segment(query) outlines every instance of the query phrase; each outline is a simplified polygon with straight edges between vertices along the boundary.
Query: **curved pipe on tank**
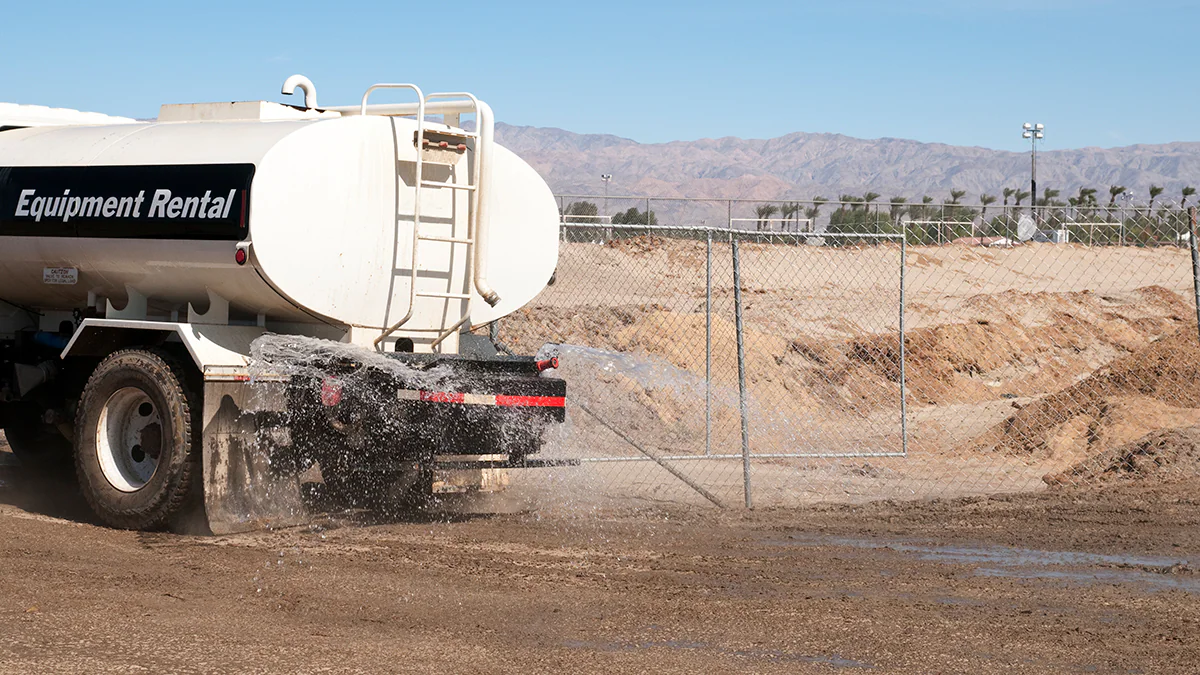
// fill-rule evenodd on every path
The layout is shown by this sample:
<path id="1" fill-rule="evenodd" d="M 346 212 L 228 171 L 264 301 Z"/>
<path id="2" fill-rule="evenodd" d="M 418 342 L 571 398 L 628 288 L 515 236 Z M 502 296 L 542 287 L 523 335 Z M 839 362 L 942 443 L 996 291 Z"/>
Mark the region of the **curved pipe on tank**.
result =
<path id="1" fill-rule="evenodd" d="M 298 86 L 304 93 L 304 103 L 306 108 L 313 109 L 317 108 L 317 94 L 315 86 L 309 78 L 300 74 L 294 74 L 286 79 L 281 89 L 281 93 L 287 95 L 292 95 Z"/>
<path id="2" fill-rule="evenodd" d="M 479 135 L 479 148 L 476 160 L 480 169 L 479 184 L 477 190 L 477 219 L 474 251 L 475 255 L 474 276 L 474 284 L 481 297 L 491 306 L 496 306 L 501 299 L 488 282 L 488 250 L 490 239 L 490 206 L 492 167 L 490 155 L 492 148 L 494 132 L 494 118 L 490 106 L 482 101 L 478 101 L 479 118 L 477 124 Z"/>

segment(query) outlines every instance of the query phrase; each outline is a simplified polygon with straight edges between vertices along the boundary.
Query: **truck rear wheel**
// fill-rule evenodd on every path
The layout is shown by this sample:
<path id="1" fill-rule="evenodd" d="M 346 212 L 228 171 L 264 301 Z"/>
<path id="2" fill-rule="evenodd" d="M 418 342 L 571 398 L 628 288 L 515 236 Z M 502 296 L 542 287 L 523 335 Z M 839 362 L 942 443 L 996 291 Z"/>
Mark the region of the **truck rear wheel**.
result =
<path id="1" fill-rule="evenodd" d="M 188 371 L 168 355 L 155 351 L 133 349 L 116 352 L 100 363 L 87 382 L 76 414 L 76 468 L 82 493 L 99 518 L 108 525 L 128 529 L 157 529 L 165 527 L 191 495 L 193 473 L 198 470 L 200 439 L 199 421 L 192 418 L 202 410 L 196 390 L 189 382 Z"/>

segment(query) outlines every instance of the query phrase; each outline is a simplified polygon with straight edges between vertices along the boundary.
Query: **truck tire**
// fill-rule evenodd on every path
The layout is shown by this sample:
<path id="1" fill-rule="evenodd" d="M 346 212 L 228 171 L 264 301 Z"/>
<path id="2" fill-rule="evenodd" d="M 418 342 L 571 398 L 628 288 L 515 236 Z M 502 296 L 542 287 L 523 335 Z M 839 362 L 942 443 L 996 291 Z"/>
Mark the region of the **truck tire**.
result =
<path id="1" fill-rule="evenodd" d="M 130 348 L 114 353 L 103 360 L 88 379 L 77 411 L 75 426 L 75 462 L 80 488 L 89 504 L 101 521 L 116 528 L 148 530 L 165 528 L 191 497 L 193 474 L 199 470 L 200 428 L 198 417 L 202 408 L 190 371 L 164 352 Z"/>

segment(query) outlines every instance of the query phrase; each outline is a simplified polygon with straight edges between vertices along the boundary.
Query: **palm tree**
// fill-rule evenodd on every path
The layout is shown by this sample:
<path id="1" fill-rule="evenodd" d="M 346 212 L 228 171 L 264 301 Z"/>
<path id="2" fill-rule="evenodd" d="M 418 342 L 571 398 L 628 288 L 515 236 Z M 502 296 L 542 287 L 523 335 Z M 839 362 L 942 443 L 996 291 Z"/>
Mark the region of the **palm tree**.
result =
<path id="1" fill-rule="evenodd" d="M 777 205 L 772 204 L 762 204 L 755 209 L 758 220 L 756 224 L 758 231 L 763 231 L 768 223 L 767 221 L 779 210 Z"/>
<path id="2" fill-rule="evenodd" d="M 986 223 L 986 212 L 989 205 L 997 201 L 997 197 L 992 195 L 984 194 L 980 194 L 979 200 L 982 207 L 981 212 L 981 222 Z"/>
<path id="3" fill-rule="evenodd" d="M 1163 193 L 1164 189 L 1163 187 L 1157 186 L 1152 184 L 1149 189 L 1150 199 L 1148 207 L 1148 211 L 1153 209 L 1153 205 L 1156 198 Z"/>
<path id="4" fill-rule="evenodd" d="M 981 206 L 980 222 L 982 227 L 986 229 L 987 225 L 986 214 L 988 206 L 996 201 L 998 197 L 984 193 L 980 195 L 979 199 Z M 972 236 L 975 236 L 975 228 L 974 221 L 972 218 Z"/>
<path id="5" fill-rule="evenodd" d="M 1115 185 L 1111 185 L 1109 189 L 1110 197 L 1109 207 L 1114 207 L 1115 205 L 1116 198 L 1127 191 L 1126 186 Z"/>
<path id="6" fill-rule="evenodd" d="M 954 204 L 959 204 L 959 200 L 966 194 L 966 190 L 961 190 L 951 189 L 950 194 L 950 201 L 947 203 Z"/>
<path id="7" fill-rule="evenodd" d="M 913 204 L 907 209 L 913 220 L 919 220 L 917 221 L 927 220 L 929 215 L 929 205 L 933 203 L 934 198 L 927 195 L 922 197 L 920 205 Z"/>
<path id="8" fill-rule="evenodd" d="M 1002 190 L 1003 200 L 1003 207 L 1004 213 L 1007 217 L 1008 211 L 1008 203 L 1010 198 L 1016 193 L 1016 189 L 1009 187 L 1007 187 Z"/>
<path id="9" fill-rule="evenodd" d="M 1060 195 L 1060 190 L 1056 190 L 1048 188 L 1045 188 L 1043 198 L 1040 202 L 1040 205 L 1045 206 L 1051 206 L 1054 198 Z"/>
<path id="10" fill-rule="evenodd" d="M 813 197 L 811 207 L 804 209 L 804 217 L 809 220 L 809 227 L 810 231 L 816 231 L 817 217 L 821 215 L 821 205 L 830 200 L 823 197 Z"/>
<path id="11" fill-rule="evenodd" d="M 1020 207 L 1022 201 L 1027 198 L 1031 197 L 1031 193 L 1027 191 L 1018 190 L 1014 195 L 1015 201 L 1015 206 Z"/>
<path id="12" fill-rule="evenodd" d="M 904 205 L 908 200 L 904 197 L 897 196 L 889 198 L 889 207 L 891 220 L 898 224 L 903 214 Z"/>
<path id="13" fill-rule="evenodd" d="M 1092 211 L 1088 210 L 1085 216 L 1084 210 L 1090 206 L 1094 206 L 1097 202 L 1095 195 L 1098 189 L 1092 188 L 1087 188 L 1080 186 L 1077 197 L 1069 198 L 1069 203 L 1077 208 L 1078 215 L 1084 217 L 1090 217 Z"/>
<path id="14" fill-rule="evenodd" d="M 846 205 L 849 204 L 852 210 L 856 209 L 858 205 L 859 197 L 848 194 L 841 194 L 839 197 L 839 210 L 845 210 Z"/>
<path id="15" fill-rule="evenodd" d="M 785 222 L 785 224 L 795 218 L 798 218 L 798 214 L 800 210 L 800 205 L 795 202 L 784 202 L 780 208 L 780 213 Z"/>
<path id="16" fill-rule="evenodd" d="M 1196 188 L 1191 186 L 1184 186 L 1181 191 L 1182 196 L 1181 203 L 1181 209 L 1186 210 L 1186 203 L 1188 198 L 1196 193 Z"/>

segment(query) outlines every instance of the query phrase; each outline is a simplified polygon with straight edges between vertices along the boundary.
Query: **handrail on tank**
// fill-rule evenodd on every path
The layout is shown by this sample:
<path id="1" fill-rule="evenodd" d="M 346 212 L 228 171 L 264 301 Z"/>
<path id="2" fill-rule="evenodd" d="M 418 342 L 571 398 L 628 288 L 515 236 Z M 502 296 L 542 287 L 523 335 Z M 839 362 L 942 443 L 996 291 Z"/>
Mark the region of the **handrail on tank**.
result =
<path id="1" fill-rule="evenodd" d="M 489 306 L 496 306 L 501 298 L 489 284 L 487 258 L 490 229 L 490 210 L 489 199 L 492 176 L 490 157 L 494 136 L 494 115 L 488 104 L 465 92 L 436 93 L 420 97 L 419 102 L 366 105 L 369 95 L 376 88 L 398 88 L 405 87 L 420 91 L 415 85 L 392 85 L 382 84 L 368 88 L 359 106 L 330 106 L 323 109 L 347 115 L 359 115 L 416 116 L 418 120 L 418 132 L 423 131 L 425 114 L 474 113 L 476 117 L 478 143 L 476 149 L 476 167 L 478 171 L 475 191 L 476 221 L 475 231 L 467 235 L 475 240 L 473 285 Z M 415 297 L 411 297 L 408 314 L 397 323 L 386 329 L 374 342 L 376 346 L 411 318 L 415 305 Z M 410 287 L 410 296 L 415 295 L 415 282 Z M 423 140 L 423 133 L 418 138 L 418 148 Z M 420 177 L 416 183 L 420 191 Z"/>
<path id="2" fill-rule="evenodd" d="M 470 93 L 464 92 L 444 92 L 431 94 L 426 97 L 427 104 L 430 99 L 465 99 L 471 102 L 473 111 L 476 115 L 476 130 L 479 135 L 479 142 L 476 149 L 476 178 L 474 183 L 477 187 L 475 194 L 476 224 L 475 232 L 469 232 L 468 236 L 476 239 L 473 249 L 474 259 L 473 283 L 480 295 L 491 307 L 499 303 L 500 297 L 490 286 L 487 279 L 487 256 L 489 243 L 490 211 L 486 197 L 490 195 L 491 173 L 491 164 L 490 157 L 494 132 L 494 121 L 490 107 Z"/>
<path id="3" fill-rule="evenodd" d="M 367 103 L 370 96 L 375 90 L 382 89 L 409 89 L 415 92 L 418 98 L 416 105 L 418 109 L 419 120 L 423 121 L 423 117 L 425 97 L 422 91 L 417 85 L 409 83 L 378 83 L 367 88 L 362 97 L 359 108 L 359 115 L 367 115 Z"/>
<path id="4" fill-rule="evenodd" d="M 378 89 L 410 89 L 416 93 L 418 98 L 416 105 L 417 123 L 415 177 L 414 183 L 413 226 L 414 235 L 411 254 L 411 271 L 413 280 L 410 284 L 410 302 L 405 316 L 382 332 L 373 342 L 377 347 L 382 341 L 410 319 L 415 312 L 415 280 L 417 275 L 420 223 L 420 208 L 423 174 L 423 156 L 420 150 L 423 146 L 424 136 L 424 94 L 417 85 L 404 83 L 383 83 L 370 86 L 364 93 L 359 108 L 359 115 L 366 115 L 368 98 L 372 92 Z"/>

